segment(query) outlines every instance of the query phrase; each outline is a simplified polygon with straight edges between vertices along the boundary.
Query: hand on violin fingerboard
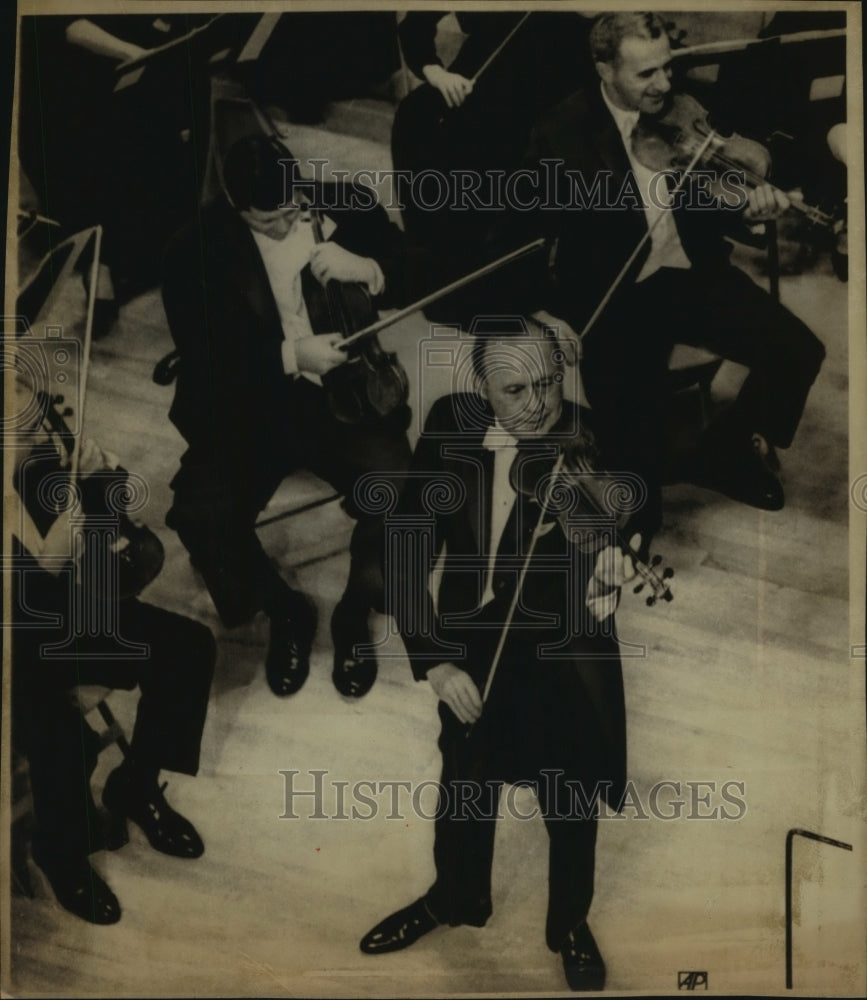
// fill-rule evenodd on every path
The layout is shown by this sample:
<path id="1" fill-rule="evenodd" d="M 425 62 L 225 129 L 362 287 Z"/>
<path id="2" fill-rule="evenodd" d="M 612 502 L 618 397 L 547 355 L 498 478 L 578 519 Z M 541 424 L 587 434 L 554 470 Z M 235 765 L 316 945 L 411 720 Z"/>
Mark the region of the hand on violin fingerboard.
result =
<path id="1" fill-rule="evenodd" d="M 482 700 L 476 684 L 468 673 L 451 662 L 437 665 L 428 671 L 427 678 L 439 699 L 445 702 L 458 719 L 465 724 L 471 724 L 478 720 L 482 712 Z"/>
<path id="2" fill-rule="evenodd" d="M 345 352 L 338 349 L 337 345 L 345 338 L 339 333 L 313 335 L 299 338 L 293 342 L 296 366 L 297 371 L 320 375 L 324 375 L 347 360 L 347 356 Z M 284 371 L 286 367 L 284 362 Z"/>
<path id="3" fill-rule="evenodd" d="M 598 554 L 593 576 L 588 585 L 585 604 L 597 620 L 603 621 L 615 611 L 619 603 L 622 586 L 635 577 L 636 573 L 632 558 L 617 546 L 608 546 Z M 635 534 L 630 541 L 630 546 L 637 551 L 641 544 L 641 534 Z"/>
<path id="4" fill-rule="evenodd" d="M 460 74 L 450 72 L 438 64 L 429 64 L 424 67 L 422 71 L 426 80 L 440 92 L 449 108 L 459 107 L 472 91 L 474 85 L 472 80 L 468 79 Z"/>
<path id="5" fill-rule="evenodd" d="M 743 213 L 744 220 L 751 223 L 774 220 L 789 208 L 791 203 L 789 198 L 785 193 L 771 185 L 762 185 L 747 191 L 747 202 Z"/>
<path id="6" fill-rule="evenodd" d="M 357 255 L 332 242 L 326 242 L 317 245 L 312 249 L 309 257 L 311 270 L 316 279 L 324 286 L 330 281 L 366 283 L 372 296 L 377 297 L 384 290 L 385 280 L 382 272 L 376 261 L 371 258 Z"/>
<path id="7" fill-rule="evenodd" d="M 88 438 L 82 443 L 78 467 L 79 475 L 86 476 L 94 472 L 106 469 L 115 469 L 119 464 L 119 459 L 111 453 L 103 450 L 96 442 Z"/>

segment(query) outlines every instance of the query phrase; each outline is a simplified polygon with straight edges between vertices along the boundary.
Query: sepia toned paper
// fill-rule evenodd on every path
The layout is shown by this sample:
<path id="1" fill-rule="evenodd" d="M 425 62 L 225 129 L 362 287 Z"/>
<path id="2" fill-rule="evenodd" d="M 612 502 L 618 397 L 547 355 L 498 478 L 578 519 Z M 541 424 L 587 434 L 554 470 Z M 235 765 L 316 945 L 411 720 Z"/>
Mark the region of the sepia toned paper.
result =
<path id="1" fill-rule="evenodd" d="M 276 699 L 263 680 L 267 620 L 227 629 L 178 537 L 164 522 L 185 443 L 168 417 L 175 389 L 153 382 L 153 369 L 173 348 L 156 277 L 122 303 L 119 323 L 106 338 L 89 343 L 87 283 L 78 272 L 51 269 L 56 291 L 24 342 L 47 392 L 65 385 L 74 438 L 94 440 L 134 475 L 135 514 L 160 538 L 166 561 L 142 599 L 207 625 L 217 641 L 217 659 L 197 776 L 164 772 L 168 799 L 202 833 L 206 853 L 192 862 L 160 855 L 131 824 L 129 844 L 90 858 L 119 898 L 123 918 L 113 927 L 92 926 L 62 909 L 29 853 L 26 763 L 12 745 L 11 650 L 13 536 L 40 530 L 14 513 L 15 430 L 32 388 L 17 383 L 21 293 L 46 254 L 71 234 L 38 220 L 39 199 L 18 158 L 20 135 L 40 128 L 22 115 L 53 110 L 23 92 L 16 72 L 11 138 L 4 315 L 4 507 L 2 991 L 8 996 L 408 996 L 569 995 L 559 955 L 545 947 L 548 840 L 530 790 L 511 787 L 498 827 L 492 874 L 493 913 L 485 927 L 440 927 L 402 953 L 363 955 L 358 942 L 378 921 L 423 895 L 433 880 L 433 790 L 440 774 L 436 698 L 428 684 L 414 682 L 394 620 L 378 613 L 371 618 L 380 674 L 364 699 L 343 698 L 333 689 L 329 619 L 346 580 L 352 522 L 331 487 L 304 470 L 287 477 L 259 517 L 259 539 L 286 579 L 312 597 L 320 615 L 308 682 L 292 698 Z M 626 587 L 617 615 L 624 678 L 630 795 L 621 814 L 599 818 L 591 925 L 607 966 L 606 992 L 623 995 L 705 990 L 724 995 L 865 995 L 865 735 L 867 488 L 863 92 L 861 6 L 849 2 L 670 4 L 660 10 L 687 48 L 753 40 L 776 12 L 845 13 L 845 69 L 831 73 L 818 63 L 809 96 L 814 103 L 846 93 L 848 281 L 834 273 L 828 243 L 807 257 L 781 222 L 779 299 L 823 341 L 826 356 L 791 448 L 780 451 L 786 506 L 771 513 L 682 482 L 663 489 L 663 526 L 653 545 L 675 571 L 672 602 L 649 607 Z M 129 177 L 129 217 L 146 232 L 150 216 L 178 211 L 178 225 L 196 212 L 201 191 L 180 192 L 167 183 L 178 163 L 160 164 L 134 137 L 155 135 L 185 101 L 198 108 L 180 146 L 206 193 L 219 191 L 212 112 L 219 100 L 243 100 L 279 16 L 289 29 L 305 15 L 326 11 L 334 21 L 369 10 L 395 20 L 426 3 L 96 2 L 21 1 L 15 65 L 21 68 L 21 34 L 43 18 L 114 14 L 118 29 L 172 19 L 179 52 L 135 60 L 116 75 L 114 114 L 141 115 L 118 124 L 117 164 L 148 163 Z M 274 125 L 306 176 L 359 177 L 400 226 L 400 203 L 391 180 L 390 126 L 400 99 L 419 85 L 397 47 L 395 26 L 391 68 L 363 90 L 312 102 L 323 119 L 299 122 L 273 108 L 254 108 L 250 121 Z M 435 399 L 466 387 L 468 336 L 415 313 L 381 334 L 409 375 L 413 446 Z M 599 13 L 593 4 L 522 2 L 453 3 L 454 10 Z M 767 290 L 768 255 L 760 240 L 736 247 L 732 260 Z M 745 369 L 726 362 L 711 388 L 714 403 L 734 398 Z M 115 689 L 109 700 L 121 728 L 131 736 L 138 693 Z M 436 45 L 446 64 L 464 41 L 456 20 L 440 22 Z M 121 756 L 114 744 L 101 752 L 92 780 L 95 799 Z M 47 93 L 79 84 L 43 62 L 36 72 Z M 315 53 L 307 53 L 292 93 L 313 96 Z M 566 367 L 566 398 L 581 400 L 580 366 Z M 712 88 L 720 66 L 702 61 L 692 77 Z M 96 132 L 111 156 L 112 137 L 85 117 L 81 143 Z M 74 249 L 88 262 L 97 233 Z M 787 926 L 791 929 L 791 990 L 787 990 Z M 15 880 L 23 862 L 33 896 Z M 328 68 L 328 43 L 311 34 Z M 634 400 L 634 419 L 644 420 L 643 400 Z M 816 49 L 804 40 L 805 66 Z"/>

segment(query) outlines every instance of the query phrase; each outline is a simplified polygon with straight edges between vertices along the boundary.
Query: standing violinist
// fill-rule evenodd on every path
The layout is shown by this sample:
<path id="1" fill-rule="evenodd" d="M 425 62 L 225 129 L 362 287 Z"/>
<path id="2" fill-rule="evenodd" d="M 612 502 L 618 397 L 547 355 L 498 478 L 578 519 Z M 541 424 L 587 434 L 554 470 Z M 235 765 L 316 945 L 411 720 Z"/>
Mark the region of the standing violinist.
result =
<path id="1" fill-rule="evenodd" d="M 549 309 L 580 332 L 650 226 L 661 219 L 596 323 L 584 336 L 582 373 L 587 397 L 596 417 L 594 426 L 609 467 L 632 469 L 646 478 L 657 512 L 647 517 L 658 522 L 665 435 L 663 411 L 668 360 L 675 342 L 703 346 L 750 369 L 731 410 L 709 427 L 686 478 L 763 509 L 780 510 L 784 502 L 775 449 L 792 443 L 809 391 L 824 358 L 824 347 L 809 328 L 729 262 L 730 247 L 724 238 L 738 226 L 774 219 L 790 206 L 785 194 L 765 184 L 749 190 L 738 212 L 690 198 L 691 186 L 672 207 L 670 189 L 637 156 L 633 131 L 639 121 L 650 125 L 668 109 L 672 96 L 670 46 L 663 21 L 653 13 L 622 12 L 601 14 L 591 27 L 590 44 L 599 80 L 590 88 L 578 91 L 540 118 L 531 138 L 529 161 L 557 160 L 558 190 L 547 192 L 547 211 L 538 212 L 532 224 L 558 237 L 555 290 L 549 299 Z M 579 183 L 585 192 L 601 191 L 604 201 L 568 206 L 562 202 Z M 644 194 L 652 183 L 658 196 L 654 202 Z"/>
<path id="2" fill-rule="evenodd" d="M 324 286 L 330 281 L 360 283 L 378 307 L 400 295 L 400 233 L 366 189 L 301 181 L 290 154 L 261 135 L 238 140 L 227 152 L 222 168 L 224 193 L 172 239 L 166 252 L 162 299 L 181 360 L 171 418 L 190 446 L 172 483 L 175 501 L 167 516 L 205 580 L 223 624 L 229 628 L 248 622 L 261 609 L 271 621 L 265 672 L 272 691 L 281 697 L 298 692 L 307 677 L 316 616 L 310 601 L 285 581 L 256 538 L 255 521 L 287 473 L 304 466 L 345 494 L 344 506 L 357 521 L 351 538 L 349 579 L 333 616 L 334 682 L 341 694 L 360 698 L 374 684 L 376 660 L 354 655 L 354 646 L 369 641 L 368 619 L 371 609 L 383 610 L 381 519 L 360 509 L 352 494 L 357 477 L 368 471 L 399 472 L 408 464 L 410 451 L 405 432 L 410 413 L 404 404 L 373 423 L 345 424 L 333 417 L 320 378 L 346 362 L 347 354 L 336 346 L 342 338 L 326 316 Z M 301 209 L 306 199 L 321 207 L 323 243 L 315 244 L 310 215 Z"/>
<path id="3" fill-rule="evenodd" d="M 606 968 L 586 921 L 593 893 L 598 794 L 618 810 L 625 783 L 625 714 L 620 660 L 612 616 L 631 566 L 616 547 L 586 552 L 568 542 L 560 522 L 541 524 L 534 549 L 527 548 L 541 513 L 530 478 L 513 474 L 535 451 L 583 439 L 576 406 L 563 398 L 563 354 L 535 321 L 501 321 L 475 336 L 471 357 L 477 392 L 457 392 L 435 401 L 418 444 L 395 520 L 432 524 L 433 539 L 393 567 L 398 583 L 392 604 L 416 680 L 427 679 L 440 701 L 442 770 L 434 840 L 435 881 L 423 896 L 379 923 L 361 940 L 360 949 L 371 956 L 404 949 L 440 925 L 483 926 L 491 915 L 491 872 L 497 814 L 510 806 L 503 782 L 528 784 L 535 790 L 550 840 L 546 941 L 552 951 L 560 951 L 567 980 L 573 990 L 602 989 Z M 422 556 L 427 544 L 431 562 L 445 549 L 445 562 L 435 597 L 429 589 L 431 564 Z M 495 646 L 505 626 L 505 643 L 494 673 Z M 520 585 L 520 598 L 510 624 L 508 608 Z M 493 674 L 489 695 L 483 703 L 486 679 Z"/>

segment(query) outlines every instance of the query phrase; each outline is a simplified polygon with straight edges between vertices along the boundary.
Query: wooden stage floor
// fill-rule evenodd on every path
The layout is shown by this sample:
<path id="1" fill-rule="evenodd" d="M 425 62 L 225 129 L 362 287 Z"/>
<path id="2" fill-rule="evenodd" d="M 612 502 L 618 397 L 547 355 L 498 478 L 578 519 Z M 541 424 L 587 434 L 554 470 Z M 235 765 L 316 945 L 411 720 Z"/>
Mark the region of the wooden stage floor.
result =
<path id="1" fill-rule="evenodd" d="M 334 800 L 333 782 L 435 780 L 438 776 L 436 703 L 428 685 L 413 682 L 399 639 L 388 635 L 376 685 L 360 702 L 342 699 L 332 687 L 328 620 L 346 577 L 350 522 L 335 502 L 261 529 L 266 548 L 319 606 L 320 624 L 309 682 L 298 695 L 283 701 L 271 695 L 264 678 L 265 619 L 230 633 L 219 626 L 209 597 L 164 517 L 183 442 L 166 418 L 173 391 L 151 382 L 152 365 L 172 346 L 157 290 L 126 304 L 116 332 L 93 347 L 86 432 L 146 479 L 152 491 L 144 517 L 166 546 L 166 567 L 144 597 L 209 624 L 218 638 L 219 656 L 198 777 L 169 776 L 169 800 L 196 823 L 207 845 L 202 860 L 185 862 L 157 855 L 135 829 L 126 848 L 93 859 L 120 899 L 124 918 L 113 928 L 92 927 L 61 910 L 43 883 L 35 899 L 12 898 L 12 987 L 16 994 L 135 995 L 403 996 L 509 992 L 549 995 L 566 990 L 559 958 L 544 947 L 547 839 L 541 819 L 500 821 L 494 869 L 494 913 L 486 928 L 438 929 L 406 952 L 374 958 L 360 953 L 357 941 L 376 921 L 422 894 L 433 879 L 433 823 L 419 816 L 390 817 L 391 792 L 377 795 L 374 818 L 313 819 L 311 798 L 293 800 L 298 819 L 285 818 L 286 771 L 298 771 L 296 789 L 312 788 L 311 771 L 326 771 L 326 811 Z M 687 803 L 689 782 L 742 782 L 745 813 L 737 820 L 642 817 L 637 809 L 600 823 L 595 898 L 590 922 L 608 964 L 608 990 L 674 993 L 680 971 L 706 971 L 713 992 L 746 994 L 784 990 L 784 842 L 789 828 L 805 828 L 855 845 L 853 854 L 799 841 L 795 861 L 795 986 L 810 994 L 861 995 L 864 985 L 864 661 L 850 657 L 848 542 L 848 464 L 847 291 L 822 257 L 810 273 L 782 279 L 782 300 L 817 332 L 829 352 L 793 447 L 782 455 L 787 504 L 780 513 L 764 513 L 688 485 L 668 488 L 658 549 L 676 569 L 674 603 L 650 609 L 627 593 L 618 616 L 621 638 L 645 646 L 645 655 L 624 660 L 631 778 L 642 801 L 659 781 L 680 782 Z M 417 343 L 427 334 L 422 317 L 413 317 L 384 337 L 410 371 L 418 371 Z M 284 483 L 267 514 L 323 493 L 322 485 L 302 474 Z M 412 387 L 416 421 L 449 383 L 443 374 Z M 294 148 L 328 145 L 330 133 L 298 128 Z M 128 728 L 137 696 L 117 691 L 111 703 Z M 729 394 L 743 371 L 726 365 L 714 386 L 720 398 Z M 93 781 L 97 791 L 117 757 L 104 753 Z M 533 799 L 523 791 L 515 801 L 529 812 Z M 755 260 L 744 252 L 741 263 L 755 274 Z M 383 617 L 374 623 L 384 638 L 390 625 Z"/>

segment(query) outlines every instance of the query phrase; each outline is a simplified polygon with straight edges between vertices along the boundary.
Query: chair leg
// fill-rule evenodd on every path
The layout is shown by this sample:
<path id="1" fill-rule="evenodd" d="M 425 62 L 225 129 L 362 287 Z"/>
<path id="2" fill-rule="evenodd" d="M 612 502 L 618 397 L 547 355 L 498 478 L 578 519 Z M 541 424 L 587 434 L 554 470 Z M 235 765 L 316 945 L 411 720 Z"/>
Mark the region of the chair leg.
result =
<path id="1" fill-rule="evenodd" d="M 120 725 L 116 719 L 106 701 L 104 700 L 98 703 L 96 707 L 108 727 L 108 731 L 105 735 L 105 745 L 111 742 L 116 742 L 122 754 L 125 759 L 130 756 L 131 749 Z"/>

